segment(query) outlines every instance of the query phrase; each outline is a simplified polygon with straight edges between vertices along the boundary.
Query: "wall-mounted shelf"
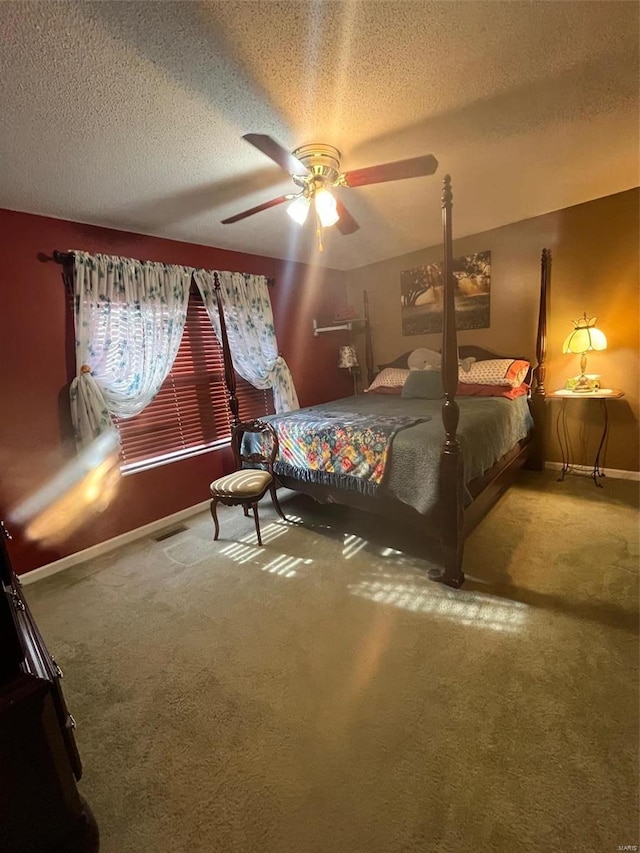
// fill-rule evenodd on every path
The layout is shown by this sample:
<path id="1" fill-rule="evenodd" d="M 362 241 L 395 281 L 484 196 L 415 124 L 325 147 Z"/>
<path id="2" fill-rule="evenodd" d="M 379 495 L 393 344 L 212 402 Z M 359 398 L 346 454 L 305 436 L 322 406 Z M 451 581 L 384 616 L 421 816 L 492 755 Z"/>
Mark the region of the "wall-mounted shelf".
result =
<path id="1" fill-rule="evenodd" d="M 320 333 L 338 331 L 351 331 L 354 324 L 362 324 L 365 322 L 363 318 L 353 318 L 343 323 L 338 323 L 323 327 L 318 327 L 317 321 L 314 317 L 312 321 L 313 325 L 313 334 L 317 337 Z"/>

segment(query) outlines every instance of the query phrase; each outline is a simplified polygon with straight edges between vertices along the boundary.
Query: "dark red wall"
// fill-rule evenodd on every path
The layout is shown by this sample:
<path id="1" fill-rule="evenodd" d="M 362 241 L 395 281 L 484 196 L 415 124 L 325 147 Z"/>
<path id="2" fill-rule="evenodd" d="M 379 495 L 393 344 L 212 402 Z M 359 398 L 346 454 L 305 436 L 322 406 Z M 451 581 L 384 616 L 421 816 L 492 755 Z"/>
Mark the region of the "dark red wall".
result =
<path id="1" fill-rule="evenodd" d="M 7 519 L 10 509 L 58 471 L 73 454 L 68 409 L 68 384 L 74 372 L 73 333 L 59 265 L 38 261 L 38 253 L 51 254 L 53 250 L 78 249 L 213 269 L 241 271 L 274 277 L 277 283 L 271 292 L 279 348 L 290 366 L 302 406 L 347 395 L 351 388 L 349 376 L 337 368 L 338 346 L 343 343 L 342 332 L 312 336 L 312 317 L 329 318 L 335 306 L 345 302 L 344 276 L 340 272 L 214 248 L 107 229 L 0 209 L 0 392 L 3 398 L 0 425 L 0 517 Z M 14 541 L 10 544 L 15 569 L 22 573 L 198 503 L 207 499 L 209 482 L 221 473 L 227 458 L 225 452 L 213 452 L 121 478 L 115 501 L 100 515 L 90 519 L 68 539 L 48 548 L 24 540 L 20 530 L 13 528 Z"/>

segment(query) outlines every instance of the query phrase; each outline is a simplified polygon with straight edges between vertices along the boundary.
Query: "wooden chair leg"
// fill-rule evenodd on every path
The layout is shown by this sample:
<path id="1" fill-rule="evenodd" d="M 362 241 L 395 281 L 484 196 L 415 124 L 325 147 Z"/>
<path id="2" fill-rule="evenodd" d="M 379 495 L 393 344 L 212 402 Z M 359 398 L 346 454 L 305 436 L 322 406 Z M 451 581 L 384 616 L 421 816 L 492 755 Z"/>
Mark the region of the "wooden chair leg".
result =
<path id="1" fill-rule="evenodd" d="M 258 511 L 258 503 L 253 503 L 252 506 L 257 536 L 259 546 L 262 546 L 260 527 Z"/>
<path id="2" fill-rule="evenodd" d="M 218 501 L 214 498 L 211 502 L 210 507 L 211 514 L 214 522 L 215 528 L 214 541 L 218 539 L 219 533 L 219 524 L 217 516 L 217 512 L 216 509 Z"/>
<path id="3" fill-rule="evenodd" d="M 248 505 L 244 504 L 243 503 L 243 508 L 244 516 L 247 517 L 249 516 L 249 509 Z"/>
<path id="4" fill-rule="evenodd" d="M 276 485 L 272 482 L 270 489 L 270 493 L 273 504 L 278 514 L 284 521 L 288 521 L 279 503 L 277 496 Z"/>

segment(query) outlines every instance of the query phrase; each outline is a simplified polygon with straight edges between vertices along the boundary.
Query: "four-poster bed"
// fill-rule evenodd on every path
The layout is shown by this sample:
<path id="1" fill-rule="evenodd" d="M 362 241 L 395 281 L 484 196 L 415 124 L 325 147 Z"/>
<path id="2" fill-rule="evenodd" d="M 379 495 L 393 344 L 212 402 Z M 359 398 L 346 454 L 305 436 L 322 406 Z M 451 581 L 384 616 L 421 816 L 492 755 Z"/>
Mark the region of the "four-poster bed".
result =
<path id="1" fill-rule="evenodd" d="M 408 523 L 429 535 L 439 535 L 443 567 L 429 571 L 432 579 L 457 588 L 465 581 L 462 566 L 464 539 L 513 480 L 518 470 L 525 464 L 541 469 L 540 429 L 544 420 L 547 289 L 551 257 L 546 249 L 542 251 L 540 302 L 536 346 L 537 363 L 533 372 L 533 391 L 529 399 L 457 400 L 460 359 L 473 358 L 480 361 L 505 357 L 478 347 L 458 347 L 455 314 L 455 280 L 453 272 L 452 201 L 451 177 L 446 175 L 443 182 L 442 211 L 444 246 L 443 272 L 444 308 L 441 373 L 443 400 L 392 400 L 363 403 L 371 394 L 336 401 L 330 414 L 338 430 L 348 421 L 362 424 L 370 415 L 382 429 L 384 421 L 402 421 L 398 434 L 387 428 L 385 458 L 392 456 L 388 478 L 385 470 L 373 491 L 353 485 L 353 479 L 322 481 L 309 476 L 305 470 L 277 461 L 275 472 L 283 486 L 308 494 L 318 501 L 348 505 Z M 240 421 L 234 368 L 228 339 L 219 275 L 213 272 L 229 407 L 234 425 Z M 364 292 L 366 366 L 370 384 L 375 374 L 368 297 Z M 502 443 L 491 444 L 487 437 L 495 432 L 493 418 L 506 422 Z M 298 416 L 294 413 L 266 417 L 279 430 Z M 73 254 L 54 252 L 53 259 L 69 270 Z M 381 368 L 407 368 L 408 352 Z M 409 454 L 409 465 L 394 479 L 394 465 L 400 470 L 401 450 Z M 538 427 L 533 431 L 529 408 Z M 483 444 L 474 439 L 476 431 L 482 438 Z M 415 455 L 416 440 L 422 454 Z M 409 447 L 409 436 L 415 444 Z"/>
<path id="2" fill-rule="evenodd" d="M 479 361 L 505 357 L 478 347 L 458 347 L 455 316 L 452 235 L 452 197 L 451 178 L 447 175 L 443 182 L 442 213 L 444 244 L 443 280 L 444 284 L 444 319 L 441 368 L 444 399 L 438 402 L 439 420 L 435 416 L 434 401 L 416 408 L 416 400 L 401 401 L 409 411 L 426 415 L 418 419 L 430 423 L 420 423 L 396 436 L 393 447 L 405 442 L 405 433 L 433 433 L 437 422 L 441 420 L 439 458 L 432 461 L 431 479 L 435 480 L 436 498 L 428 495 L 400 500 L 387 489 L 375 494 L 314 481 L 302 470 L 292 470 L 290 465 L 276 462 L 275 471 L 283 486 L 309 495 L 320 502 L 341 504 L 372 512 L 416 526 L 428 535 L 439 535 L 443 567 L 429 571 L 431 579 L 459 589 L 464 581 L 462 562 L 465 537 L 481 519 L 511 483 L 522 466 L 541 467 L 539 437 L 544 411 L 544 365 L 546 345 L 546 295 L 550 263 L 548 250 L 542 252 L 540 307 L 536 348 L 537 365 L 533 371 L 533 391 L 530 400 L 484 400 L 480 406 L 477 400 L 457 400 L 459 359 L 473 357 Z M 470 479 L 465 477 L 465 466 L 469 469 L 469 452 L 463 453 L 462 436 L 467 451 L 472 430 L 469 423 L 486 421 L 492 406 L 512 415 L 516 408 L 531 410 L 538 424 L 538 431 L 529 428 L 494 458 L 486 457 L 489 461 Z M 374 373 L 368 295 L 364 293 L 366 365 L 370 383 Z M 338 422 L 342 411 L 347 421 L 365 410 L 352 404 L 358 396 L 333 403 L 331 415 Z M 266 418 L 280 431 L 297 416 L 293 413 Z M 227 375 L 231 412 L 237 413 L 233 372 L 229 367 Z M 400 411 L 397 399 L 386 398 L 385 404 L 372 407 Z M 393 362 L 380 367 L 406 367 L 408 352 Z M 309 410 L 320 415 L 326 414 L 320 405 Z M 416 495 L 420 492 L 421 483 L 416 478 L 414 482 Z M 461 404 L 464 412 L 461 434 L 459 430 Z"/>

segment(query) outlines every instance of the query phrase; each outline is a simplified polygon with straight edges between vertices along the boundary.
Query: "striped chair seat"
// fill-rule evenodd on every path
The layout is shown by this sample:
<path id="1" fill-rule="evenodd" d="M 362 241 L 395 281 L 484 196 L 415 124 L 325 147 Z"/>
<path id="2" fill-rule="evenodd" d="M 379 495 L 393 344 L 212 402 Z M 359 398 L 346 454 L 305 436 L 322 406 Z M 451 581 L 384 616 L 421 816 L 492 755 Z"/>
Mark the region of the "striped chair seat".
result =
<path id="1" fill-rule="evenodd" d="M 244 469 L 224 476 L 211 483 L 210 488 L 212 496 L 239 497 L 251 497 L 263 494 L 273 479 L 269 472 L 256 469 Z"/>

